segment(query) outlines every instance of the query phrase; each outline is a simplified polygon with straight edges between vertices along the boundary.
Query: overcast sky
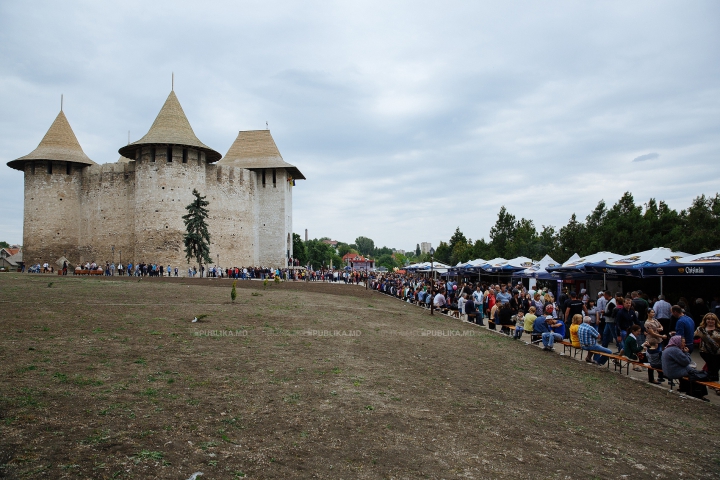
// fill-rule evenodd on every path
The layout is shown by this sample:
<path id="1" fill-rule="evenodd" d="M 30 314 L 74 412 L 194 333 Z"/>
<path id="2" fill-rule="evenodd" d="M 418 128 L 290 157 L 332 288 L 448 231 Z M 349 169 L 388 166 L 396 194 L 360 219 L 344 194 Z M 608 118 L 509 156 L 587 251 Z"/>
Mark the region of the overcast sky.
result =
<path id="1" fill-rule="evenodd" d="M 285 160 L 299 168 L 309 180 L 298 182 L 293 192 L 294 232 L 351 242 L 360 234 L 374 239 L 376 244 L 412 250 L 418 242 L 448 240 L 457 225 L 471 239 L 486 238 L 501 206 L 540 225 L 564 225 L 574 211 L 583 219 L 602 198 L 611 205 L 627 190 L 641 203 L 653 196 L 680 210 L 702 193 L 714 195 L 720 187 L 720 1 L 519 2 L 272 2 L 251 2 L 94 2 L 0 2 L 0 240 L 22 243 L 23 174 L 3 164 L 33 151 L 58 113 L 61 93 L 65 95 L 65 112 L 86 154 L 97 163 L 115 162 L 130 130 L 132 142 L 146 133 L 170 90 L 171 72 L 175 71 L 175 90 L 199 140 L 224 154 L 240 130 L 263 129 L 266 121 Z"/>

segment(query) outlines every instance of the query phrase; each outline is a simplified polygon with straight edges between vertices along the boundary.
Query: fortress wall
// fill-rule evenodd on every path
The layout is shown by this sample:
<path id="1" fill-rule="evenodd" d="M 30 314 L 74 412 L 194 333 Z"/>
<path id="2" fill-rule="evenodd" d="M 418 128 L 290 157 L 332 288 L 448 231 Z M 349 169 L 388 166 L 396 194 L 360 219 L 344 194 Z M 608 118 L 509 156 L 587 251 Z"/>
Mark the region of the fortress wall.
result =
<path id="1" fill-rule="evenodd" d="M 153 147 L 143 147 L 135 166 L 134 224 L 135 238 L 135 255 L 134 262 L 156 263 L 166 265 L 187 267 L 188 263 L 185 257 L 183 240 L 185 228 L 182 216 L 187 213 L 185 207 L 193 200 L 192 191 L 195 187 L 201 194 L 206 184 L 206 159 L 204 153 L 191 149 L 187 149 L 187 163 L 183 163 L 183 148 L 175 146 L 172 150 L 172 162 L 168 162 L 166 146 L 156 147 L 153 162 Z"/>
<path id="2" fill-rule="evenodd" d="M 70 174 L 68 174 L 68 163 L 61 161 L 35 161 L 25 163 L 24 214 L 23 243 L 23 259 L 27 266 L 46 262 L 57 268 L 55 261 L 65 254 L 72 261 L 78 257 L 77 247 L 80 224 L 80 189 L 82 166 L 70 163 Z"/>
<path id="3" fill-rule="evenodd" d="M 122 259 L 124 264 L 133 258 L 135 245 L 134 233 L 134 209 L 135 163 L 113 163 L 91 166 L 83 170 L 81 198 L 81 227 L 79 240 L 81 256 L 80 261 L 94 261 L 100 264 L 113 261 L 118 262 Z"/>
<path id="4" fill-rule="evenodd" d="M 262 170 L 255 171 L 257 185 L 255 198 L 257 226 L 257 241 L 259 248 L 258 264 L 262 266 L 275 267 L 283 267 L 287 265 L 286 249 L 286 198 L 288 191 L 286 185 L 286 174 L 284 169 L 275 169 L 275 182 L 273 182 L 273 169 L 265 169 L 265 183 L 263 187 Z"/>
<path id="5" fill-rule="evenodd" d="M 286 248 L 289 252 L 290 257 L 294 257 L 292 235 L 293 237 L 292 218 L 292 193 L 293 187 L 291 181 L 287 181 L 289 177 L 287 171 L 283 170 L 284 182 L 286 192 L 285 195 L 285 232 L 284 236 L 286 241 Z"/>
<path id="6" fill-rule="evenodd" d="M 254 187 L 250 171 L 236 167 L 213 165 L 208 165 L 206 179 L 206 193 L 210 216 L 208 224 L 211 237 L 210 251 L 213 262 L 224 268 L 256 265 L 254 249 L 255 236 L 253 227 L 255 223 L 253 204 Z"/>

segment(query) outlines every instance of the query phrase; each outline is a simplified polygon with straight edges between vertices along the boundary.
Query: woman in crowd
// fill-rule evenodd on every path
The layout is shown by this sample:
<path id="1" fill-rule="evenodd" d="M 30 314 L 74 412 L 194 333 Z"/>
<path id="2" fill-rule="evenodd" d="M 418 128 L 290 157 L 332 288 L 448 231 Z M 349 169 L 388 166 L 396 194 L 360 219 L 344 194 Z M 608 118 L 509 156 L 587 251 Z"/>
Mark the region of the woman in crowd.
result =
<path id="1" fill-rule="evenodd" d="M 573 347 L 579 349 L 581 348 L 580 339 L 579 341 L 578 331 L 580 326 L 583 322 L 583 316 L 580 314 L 575 314 L 572 318 L 572 323 L 569 329 L 569 333 L 571 342 Z"/>
<path id="2" fill-rule="evenodd" d="M 688 348 L 686 347 L 684 337 L 676 335 L 670 338 L 669 342 L 662 355 L 662 369 L 666 378 L 671 379 L 679 379 L 680 383 L 679 391 L 687 393 L 692 396 L 706 401 L 710 401 L 704 397 L 707 395 L 707 388 L 694 382 L 690 382 L 682 377 L 687 377 L 694 370 Z"/>
<path id="3" fill-rule="evenodd" d="M 632 325 L 629 330 L 624 343 L 624 353 L 627 358 L 634 361 L 639 361 L 638 354 L 644 350 L 644 347 L 637 341 L 641 331 L 641 327 L 638 325 Z M 641 371 L 640 367 L 636 366 L 632 369 L 635 371 Z"/>
<path id="4" fill-rule="evenodd" d="M 524 318 L 524 332 L 527 332 L 529 334 L 533 332 L 533 326 L 536 319 L 537 318 L 536 313 L 537 311 L 535 306 L 530 306 L 528 313 Z"/>
<path id="5" fill-rule="evenodd" d="M 716 382 L 718 381 L 718 373 L 720 369 L 720 332 L 718 329 L 718 317 L 713 313 L 708 313 L 703 316 L 700 326 L 695 331 L 694 336 L 700 339 L 700 343 L 699 348 L 701 357 L 706 361 L 709 380 Z M 720 396 L 720 391 L 715 392 Z"/>
<path id="6" fill-rule="evenodd" d="M 648 317 L 644 325 L 646 332 L 647 340 L 654 339 L 658 342 L 660 349 L 662 344 L 667 337 L 666 335 L 663 335 L 663 328 L 661 324 L 655 317 L 655 313 L 654 309 L 650 308 L 647 312 Z"/>
<path id="7" fill-rule="evenodd" d="M 544 312 L 544 306 L 545 306 L 540 292 L 536 292 L 534 295 L 533 303 L 537 312 Z"/>

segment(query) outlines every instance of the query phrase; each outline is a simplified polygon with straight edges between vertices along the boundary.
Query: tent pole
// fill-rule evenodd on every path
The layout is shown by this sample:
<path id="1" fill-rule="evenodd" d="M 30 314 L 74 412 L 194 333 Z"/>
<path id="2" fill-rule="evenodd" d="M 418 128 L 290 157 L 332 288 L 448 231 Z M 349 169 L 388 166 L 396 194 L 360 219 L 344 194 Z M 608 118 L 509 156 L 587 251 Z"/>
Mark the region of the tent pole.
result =
<path id="1" fill-rule="evenodd" d="M 603 277 L 603 290 L 605 291 L 607 290 L 606 275 L 604 272 Z"/>
<path id="2" fill-rule="evenodd" d="M 663 292 L 663 278 L 664 277 L 660 276 L 660 293 L 662 296 Z"/>

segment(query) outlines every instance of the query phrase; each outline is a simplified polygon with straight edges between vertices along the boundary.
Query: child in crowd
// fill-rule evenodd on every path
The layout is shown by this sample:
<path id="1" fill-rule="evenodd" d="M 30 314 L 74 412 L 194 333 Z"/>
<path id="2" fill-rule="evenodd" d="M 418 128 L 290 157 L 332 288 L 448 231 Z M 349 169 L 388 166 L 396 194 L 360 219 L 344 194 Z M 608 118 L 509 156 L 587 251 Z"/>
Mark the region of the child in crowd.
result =
<path id="1" fill-rule="evenodd" d="M 521 309 L 517 314 L 512 316 L 511 319 L 516 327 L 513 337 L 515 339 L 520 339 L 523 333 L 525 321 L 524 317 L 525 317 L 524 313 Z"/>
<path id="2" fill-rule="evenodd" d="M 659 369 L 658 376 L 658 381 L 655 381 L 654 375 L 655 371 L 652 369 L 648 369 L 648 383 L 659 384 L 665 381 L 664 375 L 662 371 L 662 351 L 659 345 L 658 339 L 653 337 L 649 337 L 645 343 L 647 349 L 646 353 L 647 359 L 651 367 L 654 368 Z"/>
<path id="3" fill-rule="evenodd" d="M 531 306 L 528 311 L 528 314 L 524 316 L 524 331 L 531 333 L 533 330 L 533 326 L 536 319 L 537 318 L 536 313 L 536 306 Z"/>

